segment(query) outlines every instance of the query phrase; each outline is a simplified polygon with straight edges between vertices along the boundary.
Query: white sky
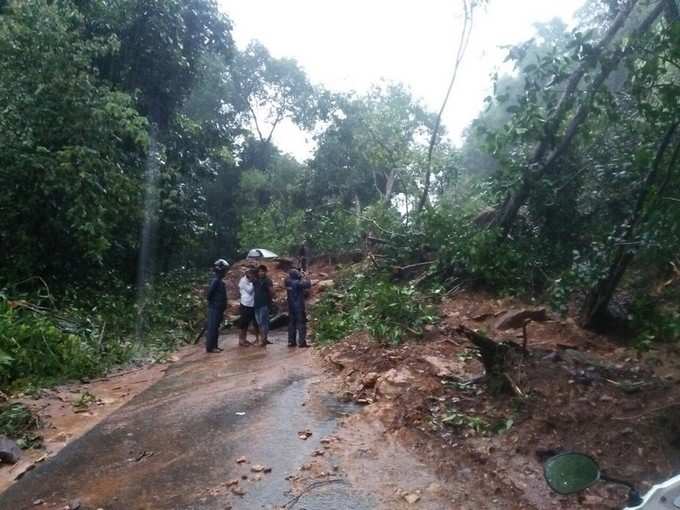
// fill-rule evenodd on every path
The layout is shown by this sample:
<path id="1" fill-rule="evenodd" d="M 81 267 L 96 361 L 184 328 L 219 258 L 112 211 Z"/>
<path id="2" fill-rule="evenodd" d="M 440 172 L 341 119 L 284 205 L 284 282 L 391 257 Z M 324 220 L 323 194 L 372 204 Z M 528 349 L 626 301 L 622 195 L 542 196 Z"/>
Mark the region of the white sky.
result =
<path id="1" fill-rule="evenodd" d="M 403 82 L 433 111 L 438 111 L 449 80 L 462 22 L 461 0 L 346 0 L 342 1 L 314 0 L 219 0 L 222 9 L 234 22 L 234 36 L 240 49 L 253 39 L 259 39 L 274 56 L 295 58 L 313 81 L 333 91 L 365 90 L 382 79 Z M 462 132 L 483 106 L 483 99 L 491 92 L 490 76 L 505 58 L 506 52 L 498 47 L 526 40 L 533 36 L 533 24 L 561 16 L 567 23 L 584 0 L 490 0 L 488 7 L 477 12 L 472 38 L 453 93 L 444 116 L 444 122 L 454 142 L 460 140 Z M 289 124 L 277 129 L 273 140 L 281 149 L 303 160 L 309 155 L 311 148 L 308 136 Z"/>

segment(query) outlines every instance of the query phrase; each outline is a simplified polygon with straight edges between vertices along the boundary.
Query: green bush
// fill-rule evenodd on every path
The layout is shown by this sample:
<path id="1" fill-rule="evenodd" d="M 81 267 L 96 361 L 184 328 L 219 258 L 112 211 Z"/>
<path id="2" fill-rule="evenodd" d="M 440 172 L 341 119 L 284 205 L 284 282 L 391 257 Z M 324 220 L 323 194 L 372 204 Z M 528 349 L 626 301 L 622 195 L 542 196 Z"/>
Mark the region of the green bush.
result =
<path id="1" fill-rule="evenodd" d="M 90 324 L 79 324 L 63 318 L 27 308 L 24 303 L 10 301 L 4 296 L 0 296 L 0 385 L 5 386 L 16 381 L 27 381 L 35 377 L 45 380 L 67 379 L 94 375 L 101 370 L 103 361 L 98 342 L 98 331 Z"/>
<path id="2" fill-rule="evenodd" d="M 20 387 L 28 385 L 47 385 L 66 380 L 100 375 L 114 365 L 123 363 L 135 358 L 159 359 L 185 341 L 189 340 L 200 327 L 205 315 L 204 290 L 208 276 L 199 273 L 179 271 L 159 277 L 153 285 L 149 285 L 140 300 L 132 287 L 123 286 L 112 282 L 108 289 L 101 291 L 72 289 L 59 299 L 60 309 L 55 308 L 51 297 L 24 294 L 12 300 L 5 293 L 0 293 L 0 387 Z"/>
<path id="3" fill-rule="evenodd" d="M 402 285 L 391 282 L 381 275 L 356 274 L 341 285 L 337 291 L 327 293 L 314 308 L 314 329 L 317 341 L 321 343 L 329 343 L 337 341 L 356 331 L 367 331 L 373 338 L 382 343 L 395 345 L 402 342 L 409 337 L 420 337 L 424 332 L 424 327 L 438 320 L 433 302 L 436 296 L 422 294 L 411 284 Z"/>
<path id="4" fill-rule="evenodd" d="M 635 334 L 634 343 L 638 349 L 647 350 L 653 343 L 671 343 L 680 341 L 680 311 L 676 300 L 674 305 L 661 303 L 648 295 L 643 295 L 634 300 L 630 312 L 630 318 L 631 328 Z"/>
<path id="5" fill-rule="evenodd" d="M 24 448 L 39 447 L 43 439 L 35 432 L 41 425 L 39 418 L 32 413 L 24 404 L 18 403 L 0 405 L 0 434 L 16 440 L 19 447 Z"/>
<path id="6" fill-rule="evenodd" d="M 499 232 L 493 229 L 476 226 L 473 221 L 474 214 L 470 214 L 463 206 L 458 207 L 441 205 L 427 212 L 423 217 L 422 230 L 411 237 L 413 243 L 425 246 L 430 258 L 437 260 L 437 271 L 444 278 L 458 276 L 492 288 L 501 293 L 513 294 L 532 293 L 541 290 L 547 281 L 546 274 L 550 272 L 555 262 L 554 247 L 546 244 L 529 228 L 519 229 L 512 240 L 499 241 Z"/>

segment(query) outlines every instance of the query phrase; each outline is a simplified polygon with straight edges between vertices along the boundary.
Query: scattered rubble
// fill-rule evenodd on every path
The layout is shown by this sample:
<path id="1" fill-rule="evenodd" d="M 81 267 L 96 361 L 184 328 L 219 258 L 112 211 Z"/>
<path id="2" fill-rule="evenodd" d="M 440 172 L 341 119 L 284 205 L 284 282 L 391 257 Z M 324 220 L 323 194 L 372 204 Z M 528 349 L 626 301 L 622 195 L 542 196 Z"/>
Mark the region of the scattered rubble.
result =
<path id="1" fill-rule="evenodd" d="M 604 483 L 590 490 L 589 499 L 561 498 L 551 493 L 543 480 L 541 463 L 534 454 L 538 449 L 583 451 L 594 455 L 607 471 L 646 487 L 670 476 L 680 467 L 680 357 L 638 353 L 607 338 L 578 328 L 572 320 L 549 320 L 546 308 L 529 307 L 515 299 L 496 300 L 491 297 L 467 292 L 442 302 L 442 322 L 425 340 L 392 347 L 377 344 L 364 334 L 356 334 L 321 352 L 326 362 L 339 375 L 338 396 L 367 406 L 361 415 L 379 420 L 390 434 L 396 435 L 441 476 L 441 483 L 421 493 L 410 490 L 399 497 L 416 496 L 422 498 L 450 486 L 465 486 L 471 483 L 497 501 L 500 507 L 538 509 L 558 506 L 563 509 L 622 507 L 626 497 Z M 481 330 L 490 341 L 512 345 L 511 354 L 501 366 L 511 394 L 497 394 L 489 384 L 477 350 L 461 331 Z M 516 341 L 516 328 L 526 327 L 527 355 Z"/>
<path id="2" fill-rule="evenodd" d="M 405 494 L 403 497 L 406 502 L 410 504 L 414 504 L 421 500 L 421 496 L 415 493 L 408 493 L 410 494 Z"/>

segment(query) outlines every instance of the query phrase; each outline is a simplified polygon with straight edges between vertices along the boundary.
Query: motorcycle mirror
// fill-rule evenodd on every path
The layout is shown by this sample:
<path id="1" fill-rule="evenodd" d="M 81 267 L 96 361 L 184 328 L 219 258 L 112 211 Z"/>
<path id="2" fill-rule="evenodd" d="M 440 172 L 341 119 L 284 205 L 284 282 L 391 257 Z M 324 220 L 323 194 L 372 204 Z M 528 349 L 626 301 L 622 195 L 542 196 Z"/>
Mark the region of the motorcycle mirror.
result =
<path id="1" fill-rule="evenodd" d="M 562 495 L 570 495 L 585 490 L 600 479 L 600 468 L 596 461 L 591 457 L 587 455 L 576 453 L 562 453 L 547 460 L 544 465 L 544 474 L 546 481 L 552 490 Z"/>

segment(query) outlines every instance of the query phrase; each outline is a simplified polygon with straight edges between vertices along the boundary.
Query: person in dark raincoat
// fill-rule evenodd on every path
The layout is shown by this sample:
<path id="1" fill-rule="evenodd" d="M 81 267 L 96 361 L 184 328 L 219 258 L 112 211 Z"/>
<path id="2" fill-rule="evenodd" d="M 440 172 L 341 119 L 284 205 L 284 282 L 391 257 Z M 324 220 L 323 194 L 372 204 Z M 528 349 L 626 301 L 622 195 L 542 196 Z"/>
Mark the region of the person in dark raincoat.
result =
<path id="1" fill-rule="evenodd" d="M 273 282 L 267 275 L 268 270 L 266 265 L 260 265 L 258 268 L 258 277 L 253 281 L 254 293 L 254 309 L 255 317 L 260 333 L 259 346 L 264 347 L 272 342 L 268 341 L 269 325 L 269 315 L 274 296 Z"/>
<path id="2" fill-rule="evenodd" d="M 229 264 L 223 259 L 218 259 L 214 264 L 214 270 L 215 276 L 211 283 L 207 293 L 208 311 L 208 317 L 206 339 L 206 351 L 209 353 L 215 353 L 223 351 L 218 345 L 219 331 L 227 305 L 227 294 L 225 282 L 223 280 L 226 274 Z"/>
<path id="3" fill-rule="evenodd" d="M 289 315 L 288 347 L 308 347 L 306 340 L 306 324 L 307 322 L 305 300 L 305 291 L 311 287 L 310 281 L 302 276 L 298 270 L 294 269 L 289 272 L 289 276 L 285 279 L 285 285 L 287 292 L 287 296 Z"/>

